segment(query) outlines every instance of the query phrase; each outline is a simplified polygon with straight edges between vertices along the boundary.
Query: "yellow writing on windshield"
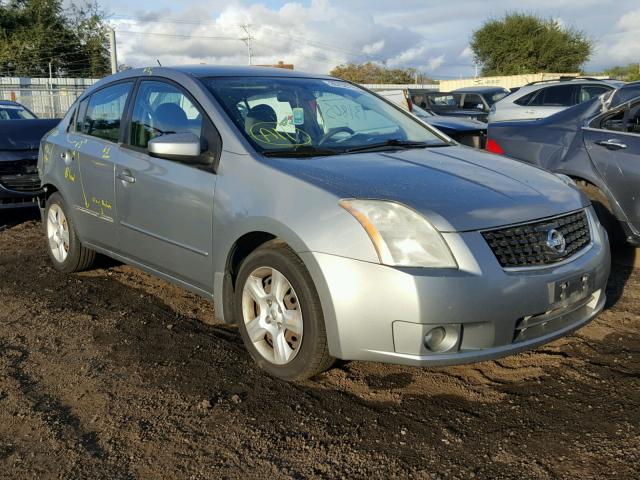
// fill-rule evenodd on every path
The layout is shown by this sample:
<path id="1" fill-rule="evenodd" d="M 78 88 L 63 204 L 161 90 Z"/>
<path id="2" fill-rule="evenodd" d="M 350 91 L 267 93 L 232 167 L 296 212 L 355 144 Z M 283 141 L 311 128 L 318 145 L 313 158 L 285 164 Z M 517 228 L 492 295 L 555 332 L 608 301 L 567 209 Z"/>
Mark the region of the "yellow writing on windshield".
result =
<path id="1" fill-rule="evenodd" d="M 310 135 L 304 131 L 298 128 L 296 128 L 294 132 L 283 132 L 276 130 L 273 123 L 267 122 L 261 122 L 252 125 L 248 132 L 252 139 L 260 143 L 276 146 L 299 146 L 310 145 L 312 142 Z"/>

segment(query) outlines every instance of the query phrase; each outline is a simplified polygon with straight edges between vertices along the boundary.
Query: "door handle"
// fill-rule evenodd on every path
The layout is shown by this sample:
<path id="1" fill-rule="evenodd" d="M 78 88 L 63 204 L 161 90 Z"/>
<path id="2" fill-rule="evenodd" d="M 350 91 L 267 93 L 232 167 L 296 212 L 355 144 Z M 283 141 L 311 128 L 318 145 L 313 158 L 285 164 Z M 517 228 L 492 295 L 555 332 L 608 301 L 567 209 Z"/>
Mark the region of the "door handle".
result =
<path id="1" fill-rule="evenodd" d="M 131 184 L 135 183 L 135 178 L 131 173 L 129 170 L 122 170 L 117 176 L 118 179 L 126 183 L 130 183 Z"/>
<path id="2" fill-rule="evenodd" d="M 607 139 L 609 140 L 599 141 L 595 142 L 596 144 L 604 147 L 610 150 L 615 150 L 626 149 L 627 145 L 616 139 Z"/>
<path id="3" fill-rule="evenodd" d="M 65 162 L 66 165 L 68 165 L 73 161 L 74 157 L 74 156 L 71 152 L 67 151 L 63 151 L 60 155 L 61 159 Z"/>
<path id="4" fill-rule="evenodd" d="M 529 109 L 525 111 L 525 113 L 530 114 L 536 113 L 535 112 L 535 110 Z"/>

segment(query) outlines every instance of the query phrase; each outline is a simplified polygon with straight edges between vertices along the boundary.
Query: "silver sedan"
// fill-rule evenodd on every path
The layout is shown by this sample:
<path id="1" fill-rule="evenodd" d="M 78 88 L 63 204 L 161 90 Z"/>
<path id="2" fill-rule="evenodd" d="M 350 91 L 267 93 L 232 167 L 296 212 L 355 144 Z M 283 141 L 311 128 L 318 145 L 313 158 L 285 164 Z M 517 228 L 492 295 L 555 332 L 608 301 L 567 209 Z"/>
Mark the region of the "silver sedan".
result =
<path id="1" fill-rule="evenodd" d="M 352 84 L 329 77 L 262 68 L 185 67 L 130 70 L 102 80 L 80 98 L 57 127 L 42 140 L 38 168 L 46 195 L 42 208 L 51 261 L 61 271 L 74 272 L 90 268 L 97 253 L 108 255 L 214 300 L 218 320 L 238 324 L 247 350 L 260 366 L 273 375 L 290 380 L 310 377 L 329 368 L 335 359 L 379 361 L 421 366 L 446 365 L 497 358 L 548 342 L 586 324 L 603 308 L 610 263 L 608 240 L 589 203 L 569 178 L 553 175 L 538 168 L 460 146 L 440 132 L 379 97 Z"/>

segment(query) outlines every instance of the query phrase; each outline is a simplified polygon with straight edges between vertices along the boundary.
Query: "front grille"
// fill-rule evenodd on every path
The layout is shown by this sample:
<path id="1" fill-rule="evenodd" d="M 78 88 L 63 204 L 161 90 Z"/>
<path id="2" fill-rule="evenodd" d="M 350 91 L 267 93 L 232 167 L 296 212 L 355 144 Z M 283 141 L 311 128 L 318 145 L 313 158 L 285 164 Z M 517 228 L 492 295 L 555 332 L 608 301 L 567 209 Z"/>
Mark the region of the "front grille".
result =
<path id="1" fill-rule="evenodd" d="M 36 173 L 37 169 L 37 160 L 33 159 L 23 159 L 25 160 L 5 161 L 0 161 L 0 176 Z"/>
<path id="2" fill-rule="evenodd" d="M 515 226 L 486 231 L 482 234 L 498 260 L 501 266 L 505 268 L 539 266 L 549 265 L 559 262 L 572 256 L 590 244 L 591 236 L 588 219 L 585 210 L 558 217 Z M 565 247 L 563 251 L 550 245 L 549 236 L 552 230 L 560 232 L 565 242 Z"/>
<path id="3" fill-rule="evenodd" d="M 21 174 L 17 175 L 4 175 L 0 176 L 0 184 L 10 190 L 21 192 L 38 192 L 41 188 L 41 183 L 38 174 Z"/>

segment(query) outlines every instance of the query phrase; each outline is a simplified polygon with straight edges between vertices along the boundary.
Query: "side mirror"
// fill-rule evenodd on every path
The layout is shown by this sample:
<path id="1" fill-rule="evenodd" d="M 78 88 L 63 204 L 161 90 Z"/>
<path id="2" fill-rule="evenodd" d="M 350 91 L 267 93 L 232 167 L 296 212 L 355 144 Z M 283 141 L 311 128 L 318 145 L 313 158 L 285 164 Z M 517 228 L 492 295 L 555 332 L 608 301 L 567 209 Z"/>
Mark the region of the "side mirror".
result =
<path id="1" fill-rule="evenodd" d="M 207 157 L 202 155 L 203 150 L 200 138 L 192 133 L 176 133 L 174 134 L 167 134 L 156 137 L 149 141 L 148 146 L 148 151 L 151 156 L 170 160 L 174 160 L 190 164 L 207 164 L 211 163 Z"/>

